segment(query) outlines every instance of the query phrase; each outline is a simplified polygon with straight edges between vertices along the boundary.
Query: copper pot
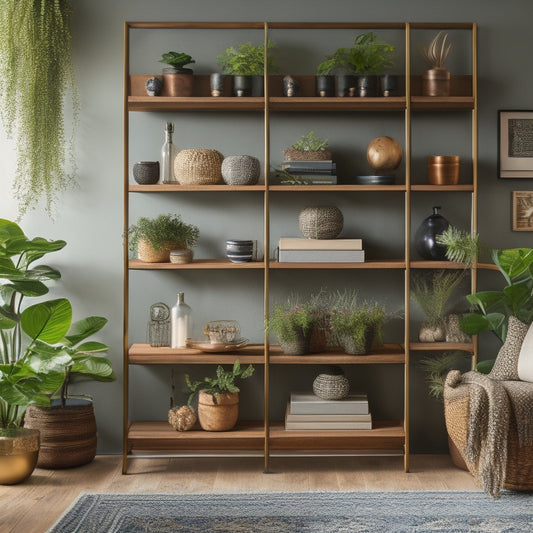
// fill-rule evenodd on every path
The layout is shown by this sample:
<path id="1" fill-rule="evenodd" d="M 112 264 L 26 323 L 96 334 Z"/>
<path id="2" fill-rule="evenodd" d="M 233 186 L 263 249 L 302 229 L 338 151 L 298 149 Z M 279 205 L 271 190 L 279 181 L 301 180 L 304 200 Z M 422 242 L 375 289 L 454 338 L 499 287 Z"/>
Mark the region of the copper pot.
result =
<path id="1" fill-rule="evenodd" d="M 428 159 L 428 175 L 429 183 L 433 185 L 456 185 L 459 180 L 459 156 L 430 156 Z"/>
<path id="2" fill-rule="evenodd" d="M 447 69 L 440 67 L 430 69 L 424 72 L 422 78 L 422 96 L 445 97 L 450 96 L 450 73 Z"/>

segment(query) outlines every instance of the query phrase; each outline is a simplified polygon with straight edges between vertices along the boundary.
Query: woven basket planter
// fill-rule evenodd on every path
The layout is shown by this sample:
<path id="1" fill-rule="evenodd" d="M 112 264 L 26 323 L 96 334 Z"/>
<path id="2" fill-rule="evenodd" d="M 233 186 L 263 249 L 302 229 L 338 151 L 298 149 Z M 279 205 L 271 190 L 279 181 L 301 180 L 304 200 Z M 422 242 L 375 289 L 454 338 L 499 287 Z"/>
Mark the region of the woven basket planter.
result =
<path id="1" fill-rule="evenodd" d="M 150 242 L 144 239 L 140 239 L 137 246 L 138 255 L 138 259 L 144 262 L 153 263 L 166 262 L 170 262 L 170 252 L 177 247 L 170 242 L 167 246 L 163 246 L 161 250 L 156 250 L 150 243 Z"/>
<path id="2" fill-rule="evenodd" d="M 343 374 L 332 374 L 324 373 L 318 375 L 313 382 L 313 391 L 315 395 L 325 400 L 339 400 L 348 396 L 350 387 L 348 379 Z"/>
<path id="3" fill-rule="evenodd" d="M 210 185 L 223 183 L 221 169 L 223 159 L 223 155 L 216 150 L 210 149 L 186 149 L 180 151 L 176 156 L 174 163 L 174 174 L 179 183 L 183 185 Z"/>
<path id="4" fill-rule="evenodd" d="M 221 170 L 222 176 L 225 183 L 231 185 L 253 185 L 258 182 L 260 175 L 260 163 L 258 159 L 252 156 L 246 155 L 239 156 L 228 156 L 223 160 Z"/>
<path id="5" fill-rule="evenodd" d="M 212 395 L 200 390 L 198 398 L 198 419 L 203 430 L 210 431 L 226 431 L 232 429 L 235 425 L 238 419 L 239 403 L 239 392 L 216 394 L 216 404 L 214 403 Z"/>
<path id="6" fill-rule="evenodd" d="M 342 232 L 344 219 L 341 210 L 334 206 L 322 206 L 318 207 L 308 207 L 301 211 L 299 215 L 299 228 L 304 237 L 311 239 L 334 239 Z"/>
<path id="7" fill-rule="evenodd" d="M 322 160 L 332 160 L 332 155 L 331 151 L 327 149 L 316 151 L 305 151 L 297 150 L 291 147 L 284 150 L 284 161 L 294 161 L 309 160 L 313 161 Z"/>

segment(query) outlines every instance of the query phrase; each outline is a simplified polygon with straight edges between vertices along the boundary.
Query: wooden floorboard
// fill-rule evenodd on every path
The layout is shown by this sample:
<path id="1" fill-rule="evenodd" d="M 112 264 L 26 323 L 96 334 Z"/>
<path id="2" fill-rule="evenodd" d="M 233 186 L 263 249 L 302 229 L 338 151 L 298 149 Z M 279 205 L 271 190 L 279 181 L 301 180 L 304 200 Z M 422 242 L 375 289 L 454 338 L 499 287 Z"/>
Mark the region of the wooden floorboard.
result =
<path id="1" fill-rule="evenodd" d="M 381 491 L 404 490 L 478 490 L 470 474 L 454 467 L 448 455 L 411 455 L 411 473 L 407 474 L 403 472 L 403 457 L 271 457 L 270 474 L 263 473 L 263 457 L 233 458 L 144 458 L 130 459 L 128 475 L 121 475 L 121 456 L 99 456 L 90 464 L 79 468 L 57 471 L 37 469 L 25 483 L 12 486 L 0 486 L 0 532 L 5 533 L 43 533 L 49 529 L 81 492 L 107 493 L 225 493 L 285 491 Z"/>

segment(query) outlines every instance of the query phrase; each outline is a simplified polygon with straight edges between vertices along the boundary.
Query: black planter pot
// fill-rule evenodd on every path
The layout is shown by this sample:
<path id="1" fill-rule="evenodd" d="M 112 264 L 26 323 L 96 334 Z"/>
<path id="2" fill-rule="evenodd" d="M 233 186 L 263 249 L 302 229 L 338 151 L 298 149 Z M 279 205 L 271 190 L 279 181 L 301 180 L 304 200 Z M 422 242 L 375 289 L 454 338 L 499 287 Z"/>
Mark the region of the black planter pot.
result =
<path id="1" fill-rule="evenodd" d="M 335 92 L 335 76 L 329 75 L 322 76 L 316 76 L 316 95 L 323 97 L 329 97 L 334 96 Z"/>
<path id="2" fill-rule="evenodd" d="M 248 76 L 234 75 L 233 78 L 233 92 L 234 96 L 243 97 L 252 95 L 252 76 Z"/>
<path id="3" fill-rule="evenodd" d="M 264 76 L 260 75 L 255 75 L 251 76 L 252 80 L 251 91 L 251 96 L 256 97 L 263 97 L 264 95 Z"/>
<path id="4" fill-rule="evenodd" d="M 399 94 L 398 85 L 398 75 L 387 74 L 381 77 L 381 95 L 387 97 L 392 96 L 396 96 Z"/>
<path id="5" fill-rule="evenodd" d="M 449 227 L 449 223 L 443 216 L 438 213 L 439 207 L 433 207 L 433 214 L 426 218 L 422 223 L 416 232 L 415 237 L 415 246 L 417 251 L 422 258 L 429 260 L 446 260 L 446 246 L 436 242 L 437 235 L 441 234 Z"/>
<path id="6" fill-rule="evenodd" d="M 379 80 L 378 76 L 374 75 L 366 75 L 364 76 L 359 76 L 357 84 L 358 96 L 363 97 L 373 97 L 378 96 L 378 92 Z"/>
<path id="7" fill-rule="evenodd" d="M 336 96 L 343 97 L 356 96 L 357 86 L 357 77 L 353 75 L 336 75 Z"/>
<path id="8" fill-rule="evenodd" d="M 217 97 L 224 96 L 224 81 L 225 77 L 224 74 L 218 73 L 212 73 L 210 76 L 210 82 L 211 96 Z"/>

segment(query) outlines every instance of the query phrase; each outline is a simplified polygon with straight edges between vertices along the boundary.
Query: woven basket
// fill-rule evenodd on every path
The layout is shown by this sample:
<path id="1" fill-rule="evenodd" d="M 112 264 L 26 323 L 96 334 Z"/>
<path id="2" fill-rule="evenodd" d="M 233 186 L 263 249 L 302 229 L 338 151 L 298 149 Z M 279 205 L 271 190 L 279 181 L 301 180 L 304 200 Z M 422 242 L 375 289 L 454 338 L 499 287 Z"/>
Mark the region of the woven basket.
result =
<path id="1" fill-rule="evenodd" d="M 284 150 L 284 161 L 294 161 L 309 160 L 313 161 L 322 160 L 332 160 L 332 155 L 331 151 L 327 149 L 316 151 L 303 151 L 297 150 L 292 147 L 290 147 Z"/>
<path id="2" fill-rule="evenodd" d="M 240 156 L 228 156 L 223 160 L 221 170 L 223 179 L 226 184 L 233 185 L 253 185 L 258 182 L 260 175 L 260 163 L 258 159 L 252 156 L 246 155 Z"/>
<path id="3" fill-rule="evenodd" d="M 508 436 L 507 454 L 508 453 L 504 488 L 514 490 L 533 490 L 533 445 L 519 447 L 515 417 L 511 414 Z M 459 384 L 445 404 L 445 417 L 448 434 L 461 453 L 466 449 L 467 440 L 470 400 L 469 397 L 469 384 Z M 466 462 L 470 469 L 471 465 Z"/>
<path id="4" fill-rule="evenodd" d="M 197 416 L 193 409 L 186 405 L 172 408 L 168 411 L 168 421 L 171 426 L 177 431 L 188 431 L 193 427 L 197 420 Z"/>
<path id="5" fill-rule="evenodd" d="M 341 210 L 334 206 L 322 206 L 318 207 L 308 207 L 301 211 L 299 215 L 299 228 L 304 237 L 311 239 L 334 239 L 342 232 L 344 219 Z"/>
<path id="6" fill-rule="evenodd" d="M 178 152 L 174 161 L 174 173 L 179 183 L 183 185 L 208 185 L 223 183 L 221 170 L 223 155 L 216 150 L 210 149 L 186 149 Z"/>
<path id="7" fill-rule="evenodd" d="M 348 380 L 344 375 L 324 374 L 319 374 L 315 379 L 313 383 L 313 391 L 315 395 L 325 400 L 339 400 L 345 398 L 349 393 L 350 386 Z"/>
<path id="8" fill-rule="evenodd" d="M 166 246 L 163 246 L 161 250 L 156 250 L 150 243 L 150 242 L 144 239 L 140 239 L 137 246 L 138 255 L 138 259 L 144 262 L 152 263 L 169 262 L 170 260 L 170 254 L 171 250 L 176 248 L 176 246 L 170 243 Z"/>

